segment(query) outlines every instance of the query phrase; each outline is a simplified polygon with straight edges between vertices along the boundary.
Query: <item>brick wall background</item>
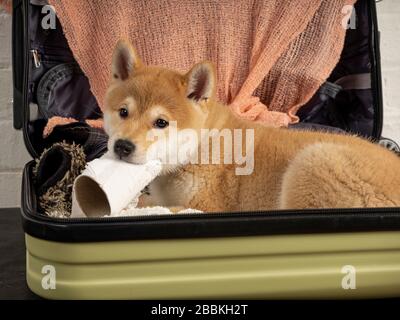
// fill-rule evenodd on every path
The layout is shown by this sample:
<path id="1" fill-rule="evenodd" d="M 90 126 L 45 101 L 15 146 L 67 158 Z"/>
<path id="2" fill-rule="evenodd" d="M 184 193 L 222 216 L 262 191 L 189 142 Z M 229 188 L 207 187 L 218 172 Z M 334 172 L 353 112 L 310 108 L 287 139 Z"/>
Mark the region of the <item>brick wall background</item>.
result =
<path id="1" fill-rule="evenodd" d="M 382 135 L 393 139 L 400 144 L 400 40 L 400 0 L 384 0 L 377 4 L 379 29 L 381 32 L 381 53 L 382 75 L 384 110 L 384 127 Z"/>
<path id="2" fill-rule="evenodd" d="M 12 207 L 19 206 L 21 194 L 20 193 L 21 173 L 23 165 L 30 159 L 23 142 L 22 136 L 22 132 L 13 130 L 12 115 L 12 79 L 11 56 L 11 16 L 0 10 L 0 207 Z"/>
<path id="3" fill-rule="evenodd" d="M 12 123 L 12 105 L 11 101 L 12 91 L 11 48 L 11 17 L 0 9 L 0 207 L 12 207 L 19 206 L 20 200 L 20 193 L 21 171 L 23 166 L 30 158 L 25 148 L 22 137 L 22 132 L 13 130 Z M 382 65 L 384 100 L 384 128 L 383 135 L 394 139 L 400 143 L 400 37 L 400 0 L 384 0 L 378 4 L 379 27 L 381 32 Z"/>

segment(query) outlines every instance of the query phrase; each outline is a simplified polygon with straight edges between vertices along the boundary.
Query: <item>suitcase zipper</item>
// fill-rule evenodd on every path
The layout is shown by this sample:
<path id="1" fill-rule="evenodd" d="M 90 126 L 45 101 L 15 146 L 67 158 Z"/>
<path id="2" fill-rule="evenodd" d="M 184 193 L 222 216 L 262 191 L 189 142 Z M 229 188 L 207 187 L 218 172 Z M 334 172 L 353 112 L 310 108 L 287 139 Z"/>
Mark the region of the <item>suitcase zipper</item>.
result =
<path id="1" fill-rule="evenodd" d="M 296 210 L 282 210 L 260 211 L 250 211 L 224 212 L 189 214 L 154 215 L 150 216 L 138 216 L 134 217 L 130 216 L 112 217 L 80 218 L 55 218 L 42 215 L 30 215 L 39 220 L 56 223 L 57 222 L 61 222 L 67 224 L 92 223 L 125 222 L 142 222 L 161 223 L 167 220 L 185 219 L 214 218 L 232 218 L 283 217 L 281 218 L 296 216 L 336 217 L 345 216 L 352 217 L 361 216 L 366 218 L 371 217 L 398 217 L 400 216 L 400 208 L 344 208 L 342 209 L 311 209 L 295 211 Z M 369 212 L 375 210 L 379 211 L 379 213 L 373 212 L 375 213 Z"/>
<path id="2" fill-rule="evenodd" d="M 40 68 L 41 64 L 41 60 L 40 56 L 38 52 L 38 50 L 34 49 L 29 51 L 31 52 L 33 58 L 34 64 L 36 68 Z"/>
<path id="3" fill-rule="evenodd" d="M 23 94 L 22 107 L 23 111 L 22 112 L 22 129 L 23 137 L 27 150 L 32 157 L 36 158 L 38 155 L 36 151 L 33 146 L 29 136 L 29 114 L 30 116 L 29 107 L 28 97 L 29 85 L 29 73 L 28 69 L 29 63 L 31 58 L 29 53 L 32 53 L 30 45 L 30 41 L 28 36 L 30 28 L 29 23 L 29 19 L 27 19 L 27 14 L 23 14 L 23 40 L 27 48 L 24 51 L 24 63 L 25 69 L 23 75 L 23 81 L 22 96 Z M 22 9 L 25 13 L 29 12 L 29 1 L 23 1 L 22 4 L 23 8 Z"/>

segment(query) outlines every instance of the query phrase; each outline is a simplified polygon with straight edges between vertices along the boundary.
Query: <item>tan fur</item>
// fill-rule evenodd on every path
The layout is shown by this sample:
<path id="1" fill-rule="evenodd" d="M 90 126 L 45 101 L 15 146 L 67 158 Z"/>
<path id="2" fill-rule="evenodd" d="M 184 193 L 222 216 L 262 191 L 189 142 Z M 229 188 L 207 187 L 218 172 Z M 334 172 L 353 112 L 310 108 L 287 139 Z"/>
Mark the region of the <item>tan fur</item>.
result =
<path id="1" fill-rule="evenodd" d="M 235 174 L 235 165 L 189 164 L 167 170 L 150 185 L 150 196 L 144 196 L 141 202 L 145 205 L 162 205 L 174 207 L 189 207 L 211 212 L 224 211 L 352 207 L 383 207 L 400 206 L 400 159 L 394 154 L 379 146 L 358 137 L 324 133 L 271 128 L 240 120 L 233 116 L 227 107 L 217 102 L 215 98 L 215 82 L 213 73 L 210 82 L 213 88 L 210 96 L 196 103 L 187 98 L 187 93 L 191 72 L 185 75 L 167 69 L 144 66 L 135 55 L 137 63 L 132 69 L 128 79 L 113 79 L 107 94 L 105 116 L 106 128 L 113 142 L 117 138 L 129 139 L 138 146 L 138 154 L 145 152 L 150 145 L 144 138 L 154 118 L 160 113 L 169 120 L 177 121 L 179 129 L 190 128 L 244 129 L 255 128 L 254 172 L 250 175 L 239 176 Z M 128 105 L 130 113 L 129 119 L 120 119 L 117 112 L 122 105 Z M 141 162 L 142 156 L 135 155 L 128 161 Z M 213 72 L 208 62 L 194 67 L 203 66 Z M 125 49 L 130 48 L 130 44 L 122 43 Z"/>

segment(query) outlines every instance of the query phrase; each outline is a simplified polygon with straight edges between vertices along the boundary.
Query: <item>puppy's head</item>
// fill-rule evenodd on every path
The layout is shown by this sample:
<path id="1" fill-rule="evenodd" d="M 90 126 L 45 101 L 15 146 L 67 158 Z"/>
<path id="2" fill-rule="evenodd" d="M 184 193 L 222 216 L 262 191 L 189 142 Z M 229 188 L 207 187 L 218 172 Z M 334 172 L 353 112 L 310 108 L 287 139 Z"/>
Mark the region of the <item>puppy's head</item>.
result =
<path id="1" fill-rule="evenodd" d="M 179 145 L 180 131 L 187 129 L 193 129 L 199 133 L 206 120 L 209 108 L 215 98 L 215 74 L 213 65 L 209 62 L 197 63 L 189 72 L 185 74 L 163 68 L 144 65 L 129 42 L 120 40 L 114 51 L 112 66 L 112 79 L 106 95 L 104 117 L 105 129 L 109 136 L 109 150 L 116 157 L 129 162 L 140 164 L 157 157 L 161 153 L 177 152 L 170 147 L 176 145 L 176 136 L 172 137 L 171 132 L 177 133 Z M 192 142 L 192 148 L 197 148 L 196 142 Z M 164 150 L 168 144 L 168 151 Z"/>

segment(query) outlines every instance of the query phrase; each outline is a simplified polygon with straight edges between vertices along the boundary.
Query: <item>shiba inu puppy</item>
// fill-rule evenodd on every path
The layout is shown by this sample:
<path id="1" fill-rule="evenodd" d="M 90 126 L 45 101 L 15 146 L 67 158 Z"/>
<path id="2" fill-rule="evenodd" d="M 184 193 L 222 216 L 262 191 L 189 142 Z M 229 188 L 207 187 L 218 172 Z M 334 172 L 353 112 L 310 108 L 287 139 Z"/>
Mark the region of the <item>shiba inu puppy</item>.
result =
<path id="1" fill-rule="evenodd" d="M 125 41 L 120 41 L 114 51 L 112 69 L 113 75 L 107 92 L 104 116 L 105 129 L 109 136 L 109 149 L 116 157 L 132 163 L 141 163 L 156 157 L 161 150 L 170 156 L 181 145 L 187 146 L 182 160 L 172 163 L 165 162 L 162 174 L 149 185 L 149 193 L 142 196 L 141 205 L 159 205 L 173 207 L 189 207 L 211 212 L 222 211 L 241 211 L 283 209 L 367 207 L 385 207 L 400 206 L 400 158 L 380 146 L 354 136 L 273 128 L 267 127 L 238 119 L 228 108 L 216 100 L 216 81 L 213 65 L 208 62 L 198 63 L 185 74 L 159 67 L 144 65 L 131 45 Z M 217 147 L 228 146 L 225 151 L 240 158 L 244 151 L 251 153 L 239 163 L 248 169 L 244 174 L 237 172 L 239 162 L 214 161 L 206 163 L 198 160 L 200 156 L 208 153 L 212 148 L 201 146 L 202 138 L 209 132 L 232 132 L 244 132 L 229 145 L 236 134 L 222 135 L 224 139 L 217 140 Z M 189 131 L 197 133 L 198 139 L 185 140 L 183 133 Z M 174 138 L 170 130 L 174 123 Z M 160 139 L 152 140 L 152 136 L 157 135 Z M 166 143 L 175 147 L 165 148 Z"/>

